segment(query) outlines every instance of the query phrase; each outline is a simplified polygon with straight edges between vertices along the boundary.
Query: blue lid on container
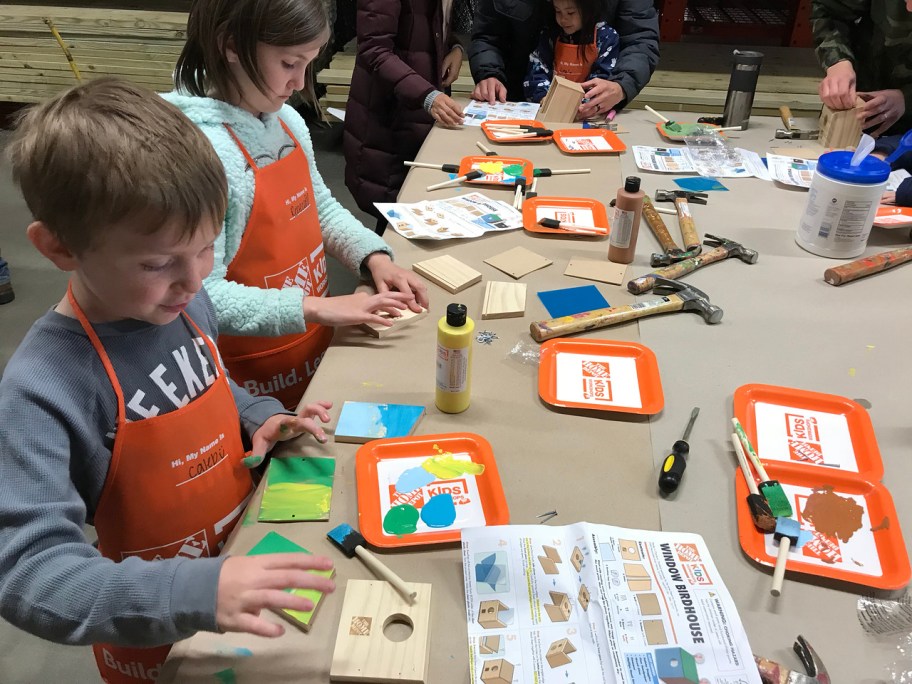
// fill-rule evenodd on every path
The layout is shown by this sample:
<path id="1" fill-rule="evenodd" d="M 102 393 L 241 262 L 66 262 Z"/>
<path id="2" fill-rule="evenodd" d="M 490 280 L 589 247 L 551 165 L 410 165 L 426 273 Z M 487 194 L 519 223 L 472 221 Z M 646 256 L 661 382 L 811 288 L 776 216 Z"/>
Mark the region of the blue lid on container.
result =
<path id="1" fill-rule="evenodd" d="M 891 170 L 889 165 L 882 160 L 869 155 L 857 166 L 851 167 L 852 151 L 833 151 L 820 156 L 817 166 L 817 171 L 829 178 L 848 183 L 864 185 L 876 185 L 887 180 Z"/>

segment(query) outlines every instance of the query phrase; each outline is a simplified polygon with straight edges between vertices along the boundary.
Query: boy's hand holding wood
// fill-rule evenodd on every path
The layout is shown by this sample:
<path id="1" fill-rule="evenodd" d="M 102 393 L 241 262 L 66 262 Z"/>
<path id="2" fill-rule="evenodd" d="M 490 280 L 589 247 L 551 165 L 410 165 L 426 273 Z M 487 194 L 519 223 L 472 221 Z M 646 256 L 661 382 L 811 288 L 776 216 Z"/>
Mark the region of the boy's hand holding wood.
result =
<path id="1" fill-rule="evenodd" d="M 244 632 L 266 637 L 279 637 L 286 631 L 283 626 L 263 619 L 260 614 L 264 609 L 276 611 L 286 609 L 309 612 L 314 606 L 309 599 L 286 592 L 288 588 L 305 589 L 315 589 L 327 594 L 335 590 L 334 580 L 308 572 L 308 570 L 330 570 L 333 565 L 330 558 L 303 553 L 281 553 L 244 557 L 229 557 L 222 566 L 218 583 L 216 617 L 218 629 L 224 632 Z"/>
<path id="2" fill-rule="evenodd" d="M 388 319 L 378 313 L 384 312 L 393 317 L 400 316 L 399 312 L 409 307 L 409 302 L 415 300 L 412 292 L 394 292 L 388 291 L 371 295 L 364 292 L 355 292 L 354 294 L 329 297 L 309 296 L 304 297 L 303 312 L 305 321 L 334 327 L 356 325 L 371 323 L 383 325 L 391 325 Z"/>
<path id="3" fill-rule="evenodd" d="M 381 294 L 392 291 L 412 294 L 414 298 L 406 302 L 411 310 L 416 313 L 420 313 L 423 308 L 427 308 L 429 303 L 426 285 L 422 279 L 412 271 L 404 269 L 395 264 L 386 253 L 379 252 L 371 255 L 365 260 L 365 265 L 370 272 L 378 292 Z"/>

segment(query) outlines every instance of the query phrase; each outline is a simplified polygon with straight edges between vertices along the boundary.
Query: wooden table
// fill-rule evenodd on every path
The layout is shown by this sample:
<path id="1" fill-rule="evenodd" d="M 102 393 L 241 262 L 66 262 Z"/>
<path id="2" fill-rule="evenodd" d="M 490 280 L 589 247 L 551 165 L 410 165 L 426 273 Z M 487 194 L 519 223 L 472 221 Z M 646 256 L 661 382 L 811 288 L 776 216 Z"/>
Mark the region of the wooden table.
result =
<path id="1" fill-rule="evenodd" d="M 557 509 L 552 525 L 586 521 L 633 527 L 695 532 L 703 535 L 737 605 L 755 652 L 800 668 L 790 646 L 799 633 L 811 641 L 836 681 L 873 683 L 886 676 L 884 668 L 895 659 L 895 647 L 865 636 L 855 615 L 859 588 L 788 575 L 782 599 L 769 597 L 770 569 L 760 569 L 741 552 L 737 539 L 733 481 L 736 465 L 729 441 L 733 391 L 745 383 L 767 383 L 867 399 L 885 465 L 884 482 L 892 491 L 907 541 L 912 525 L 912 502 L 900 495 L 912 472 L 909 419 L 902 388 L 912 384 L 905 342 L 910 327 L 904 314 L 912 269 L 899 269 L 836 289 L 822 282 L 823 271 L 835 262 L 810 255 L 794 243 L 795 230 L 806 199 L 805 192 L 754 179 L 723 181 L 732 191 L 712 193 L 708 206 L 694 208 L 698 230 L 737 240 L 761 253 L 755 266 L 729 259 L 686 278 L 726 311 L 721 325 L 708 326 L 699 316 L 671 314 L 588 334 L 593 338 L 640 340 L 658 355 L 666 402 L 663 412 L 649 419 L 596 412 L 559 411 L 545 405 L 537 396 L 537 367 L 520 363 L 511 352 L 516 344 L 529 346 L 528 322 L 548 317 L 535 294 L 539 290 L 588 284 L 562 275 L 570 256 L 606 257 L 607 241 L 539 237 L 518 230 L 474 240 L 410 243 L 390 231 L 386 235 L 402 265 L 448 252 L 483 273 L 484 280 L 511 280 L 482 260 L 519 244 L 553 260 L 555 264 L 521 279 L 529 285 L 525 318 L 476 322 L 499 336 L 491 345 L 475 345 L 472 405 L 463 415 L 440 414 L 433 405 L 435 324 L 449 302 L 460 301 L 476 319 L 482 305 L 483 283 L 454 296 L 431 284 L 431 313 L 424 322 L 380 341 L 353 330 L 339 332 L 306 396 L 335 401 L 334 416 L 345 400 L 425 404 L 429 413 L 419 427 L 420 434 L 467 431 L 481 434 L 492 444 L 514 523 L 536 523 L 538 513 Z M 357 523 L 353 444 L 300 445 L 307 454 L 336 456 L 337 468 L 331 523 L 240 526 L 227 551 L 243 554 L 270 528 L 336 561 L 338 589 L 324 604 L 309 635 L 291 629 L 276 641 L 241 635 L 199 634 L 175 647 L 160 681 L 210 682 L 214 673 L 232 667 L 238 682 L 327 681 L 345 579 L 372 577 L 359 561 L 345 559 L 324 538 L 328 529 L 342 522 Z M 458 546 L 381 554 L 386 562 L 407 579 L 434 584 L 429 682 L 444 684 L 468 681 L 463 575 Z M 618 158 L 562 155 L 553 145 L 503 146 L 504 154 L 529 157 L 540 168 L 592 167 L 591 175 L 541 178 L 538 193 L 593 197 L 607 204 L 626 173 L 641 175 L 646 192 L 675 187 L 669 175 L 636 172 L 630 152 Z M 671 499 L 661 499 L 655 485 L 659 463 L 682 430 L 693 406 L 702 408 L 691 438 L 690 464 L 681 488 Z M 451 163 L 476 151 L 477 127 L 456 131 L 433 130 L 417 159 Z M 627 144 L 661 145 L 649 115 L 632 111 L 619 117 Z M 755 118 L 749 131 L 731 135 L 739 145 L 762 152 L 771 144 L 777 119 Z M 425 198 L 424 186 L 441 179 L 439 171 L 413 169 L 400 196 L 404 202 Z M 659 246 L 644 223 L 628 279 L 649 272 L 648 257 Z M 906 231 L 874 231 L 867 254 L 907 242 Z M 597 285 L 613 306 L 635 301 L 622 286 Z M 249 648 L 253 656 L 238 658 L 235 648 Z M 507 191 L 493 190 L 488 194 L 507 198 Z"/>

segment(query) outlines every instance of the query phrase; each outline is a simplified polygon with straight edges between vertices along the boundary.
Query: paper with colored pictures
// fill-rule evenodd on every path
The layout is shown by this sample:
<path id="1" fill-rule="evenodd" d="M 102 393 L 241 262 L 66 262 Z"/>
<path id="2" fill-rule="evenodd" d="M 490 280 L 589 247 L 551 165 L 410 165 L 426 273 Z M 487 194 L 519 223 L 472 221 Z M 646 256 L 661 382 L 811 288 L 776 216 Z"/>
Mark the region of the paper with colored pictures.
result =
<path id="1" fill-rule="evenodd" d="M 714 162 L 710 159 L 696 158 L 696 153 L 686 147 L 664 147 L 632 146 L 636 166 L 642 170 L 678 174 L 702 172 L 702 175 L 725 178 L 756 177 L 766 180 L 770 180 L 769 174 L 758 155 L 752 151 L 736 147 L 733 152 L 736 163 L 732 164 L 729 160 Z"/>
<path id="2" fill-rule="evenodd" d="M 540 107 L 538 103 L 524 102 L 496 102 L 492 105 L 487 102 L 480 102 L 472 100 L 464 109 L 464 125 L 479 126 L 486 121 L 499 120 L 534 120 Z"/>
<path id="3" fill-rule="evenodd" d="M 887 184 L 884 191 L 891 192 L 895 192 L 903 180 L 912 176 L 906 169 L 898 169 L 891 172 L 888 178 Z"/>
<path id="4" fill-rule="evenodd" d="M 849 426 L 845 415 L 828 413 L 761 402 L 757 402 L 754 409 L 755 413 L 757 441 L 756 450 L 763 460 L 791 462 L 839 469 L 851 472 L 858 472 L 857 460 L 853 448 Z"/>
<path id="5" fill-rule="evenodd" d="M 766 157 L 770 176 L 775 181 L 794 186 L 809 188 L 811 184 L 817 165 L 817 160 L 790 157 L 768 153 Z"/>
<path id="6" fill-rule="evenodd" d="M 492 675 L 499 671 L 502 681 L 590 684 L 600 683 L 649 684 L 672 681 L 756 684 L 761 682 L 739 614 L 700 535 L 636 530 L 582 522 L 562 527 L 531 525 L 481 527 L 462 530 L 462 545 L 472 682 L 497 681 Z"/>
<path id="7" fill-rule="evenodd" d="M 473 192 L 445 199 L 412 203 L 375 203 L 376 207 L 385 217 L 396 232 L 409 239 L 424 239 L 437 240 L 479 237 L 489 232 L 522 228 L 522 214 L 508 203 L 491 199 L 481 193 Z"/>

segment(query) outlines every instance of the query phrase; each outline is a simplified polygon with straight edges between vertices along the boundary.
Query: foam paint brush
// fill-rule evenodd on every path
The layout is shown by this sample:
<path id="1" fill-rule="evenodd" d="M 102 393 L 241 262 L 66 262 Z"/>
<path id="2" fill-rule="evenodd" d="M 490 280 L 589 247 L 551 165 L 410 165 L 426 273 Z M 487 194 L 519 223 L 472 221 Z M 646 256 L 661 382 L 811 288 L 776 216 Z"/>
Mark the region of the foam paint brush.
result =
<path id="1" fill-rule="evenodd" d="M 458 173 L 459 169 L 459 164 L 443 164 L 422 162 L 410 161 L 403 161 L 404 165 L 411 167 L 434 169 L 443 171 L 449 173 Z"/>
<path id="2" fill-rule="evenodd" d="M 780 542 L 770 590 L 771 596 L 780 597 L 789 552 L 790 548 L 800 549 L 811 537 L 810 533 L 802 529 L 797 521 L 788 517 L 778 517 L 776 523 L 773 537 Z"/>
<path id="3" fill-rule="evenodd" d="M 568 169 L 535 168 L 532 174 L 536 177 L 547 177 L 559 175 L 578 174 L 587 174 L 591 173 L 591 169 L 587 168 Z"/>
<path id="4" fill-rule="evenodd" d="M 778 517 L 792 517 L 792 508 L 788 498 L 778 481 L 770 479 L 737 418 L 732 418 L 732 423 L 739 438 L 745 450 L 756 470 L 761 480 L 758 486 L 760 492 L 766 499 L 774 515 Z"/>
<path id="5" fill-rule="evenodd" d="M 357 555 L 362 561 L 377 577 L 390 583 L 405 599 L 410 605 L 414 604 L 418 592 L 408 586 L 404 580 L 366 548 L 366 541 L 360 533 L 349 525 L 344 523 L 329 531 L 327 536 L 349 559 Z"/>
<path id="6" fill-rule="evenodd" d="M 736 433 L 732 433 L 731 438 L 739 463 L 742 472 L 750 492 L 746 498 L 751 517 L 756 527 L 761 530 L 769 533 L 774 531 L 776 526 L 776 518 L 773 514 L 767 501 L 759 492 L 742 446 Z"/>
<path id="7" fill-rule="evenodd" d="M 464 175 L 454 178 L 450 180 L 439 183 L 433 185 L 427 186 L 426 191 L 430 191 L 443 188 L 456 186 L 462 182 L 475 180 L 484 176 L 483 172 L 479 170 L 473 170 Z"/>
<path id="8" fill-rule="evenodd" d="M 591 226 L 587 226 L 569 223 L 565 223 L 553 218 L 542 218 L 538 223 L 546 228 L 566 230 L 566 231 L 580 233 L 595 235 L 604 235 L 608 233 L 608 229 Z"/>

